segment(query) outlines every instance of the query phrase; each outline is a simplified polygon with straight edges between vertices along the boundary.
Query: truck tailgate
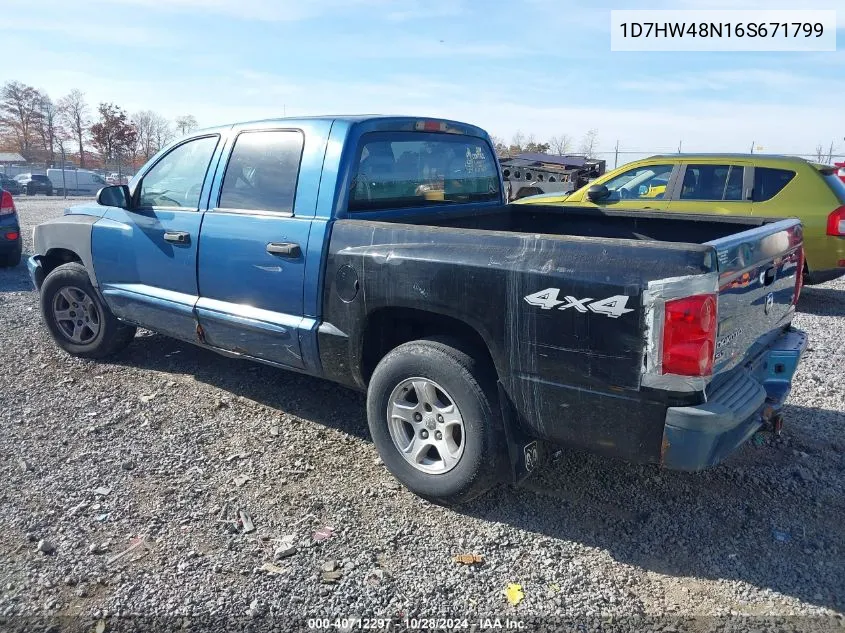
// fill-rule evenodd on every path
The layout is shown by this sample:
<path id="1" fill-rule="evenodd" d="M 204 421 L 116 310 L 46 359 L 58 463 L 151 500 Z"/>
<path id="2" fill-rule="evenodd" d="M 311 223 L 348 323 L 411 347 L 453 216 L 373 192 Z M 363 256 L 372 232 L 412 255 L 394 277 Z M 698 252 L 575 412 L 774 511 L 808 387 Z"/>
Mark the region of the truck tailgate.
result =
<path id="1" fill-rule="evenodd" d="M 719 279 L 718 317 L 719 323 L 715 346 L 714 375 L 725 372 L 736 366 L 756 343 L 765 341 L 768 335 L 772 336 L 791 320 L 803 266 L 802 227 L 798 219 L 788 219 L 775 222 L 706 243 L 716 249 Z"/>

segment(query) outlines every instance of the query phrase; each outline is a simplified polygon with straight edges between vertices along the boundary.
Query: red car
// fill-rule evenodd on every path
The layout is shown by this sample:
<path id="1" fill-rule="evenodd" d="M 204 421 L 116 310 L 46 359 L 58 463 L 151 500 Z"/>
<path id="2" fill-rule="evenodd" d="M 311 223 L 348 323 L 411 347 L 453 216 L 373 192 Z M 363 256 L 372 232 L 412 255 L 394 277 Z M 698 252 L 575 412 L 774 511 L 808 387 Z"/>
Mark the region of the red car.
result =
<path id="1" fill-rule="evenodd" d="M 833 164 L 838 168 L 837 175 L 844 183 L 845 181 L 845 162 L 842 162 L 838 163 Z"/>

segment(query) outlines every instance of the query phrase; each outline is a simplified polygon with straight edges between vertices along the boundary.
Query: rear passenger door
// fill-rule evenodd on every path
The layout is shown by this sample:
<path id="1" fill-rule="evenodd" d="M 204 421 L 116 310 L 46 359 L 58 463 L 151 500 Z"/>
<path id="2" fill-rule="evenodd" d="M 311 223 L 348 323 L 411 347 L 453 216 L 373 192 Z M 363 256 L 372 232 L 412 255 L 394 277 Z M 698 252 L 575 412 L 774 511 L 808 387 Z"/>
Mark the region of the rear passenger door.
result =
<path id="1" fill-rule="evenodd" d="M 680 177 L 675 182 L 668 207 L 668 211 L 707 214 L 738 215 L 749 215 L 751 211 L 751 197 L 752 189 L 750 163 L 732 161 L 715 163 L 683 163 Z"/>
<path id="2" fill-rule="evenodd" d="M 219 348 L 296 368 L 304 368 L 298 331 L 304 327 L 303 296 L 305 257 L 314 210 L 298 206 L 297 186 L 306 133 L 300 129 L 245 129 L 235 133 L 228 161 L 212 192 L 212 202 L 203 220 L 198 261 L 199 299 L 195 309 L 206 343 Z"/>

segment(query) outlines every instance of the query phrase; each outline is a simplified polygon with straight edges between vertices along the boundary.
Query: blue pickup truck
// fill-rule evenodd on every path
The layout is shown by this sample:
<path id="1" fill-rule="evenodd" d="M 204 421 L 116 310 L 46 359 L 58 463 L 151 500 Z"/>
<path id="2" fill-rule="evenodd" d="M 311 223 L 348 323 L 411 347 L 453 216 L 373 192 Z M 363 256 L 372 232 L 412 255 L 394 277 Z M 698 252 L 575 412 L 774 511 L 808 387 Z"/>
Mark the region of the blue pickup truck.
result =
<path id="1" fill-rule="evenodd" d="M 321 377 L 367 392 L 367 414 L 372 437 L 388 469 L 412 491 L 441 503 L 463 503 L 501 481 L 519 481 L 540 464 L 550 443 L 576 446 L 641 463 L 696 471 L 716 464 L 761 428 L 779 429 L 782 406 L 807 339 L 790 325 L 801 287 L 802 233 L 799 221 L 511 205 L 504 200 L 502 174 L 485 131 L 454 121 L 401 117 L 322 117 L 251 122 L 197 132 L 160 151 L 127 185 L 102 188 L 95 203 L 81 205 L 36 228 L 29 270 L 40 297 L 43 320 L 58 345 L 72 355 L 100 359 L 127 347 L 139 326 L 219 352 Z"/>

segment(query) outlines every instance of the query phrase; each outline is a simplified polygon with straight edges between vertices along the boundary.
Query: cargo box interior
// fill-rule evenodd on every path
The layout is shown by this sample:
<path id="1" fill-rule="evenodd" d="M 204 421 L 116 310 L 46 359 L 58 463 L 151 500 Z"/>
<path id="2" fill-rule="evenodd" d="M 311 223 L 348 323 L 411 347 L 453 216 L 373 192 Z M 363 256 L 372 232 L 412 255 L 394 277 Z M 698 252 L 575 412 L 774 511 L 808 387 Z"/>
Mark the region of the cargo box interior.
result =
<path id="1" fill-rule="evenodd" d="M 776 220 L 750 216 L 713 216 L 679 213 L 654 212 L 634 210 L 598 210 L 564 206 L 511 204 L 480 213 L 476 212 L 457 216 L 435 213 L 430 210 L 420 216 L 397 218 L 397 222 L 423 225 L 542 234 L 690 243 L 700 244 L 757 227 Z"/>

